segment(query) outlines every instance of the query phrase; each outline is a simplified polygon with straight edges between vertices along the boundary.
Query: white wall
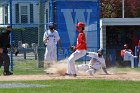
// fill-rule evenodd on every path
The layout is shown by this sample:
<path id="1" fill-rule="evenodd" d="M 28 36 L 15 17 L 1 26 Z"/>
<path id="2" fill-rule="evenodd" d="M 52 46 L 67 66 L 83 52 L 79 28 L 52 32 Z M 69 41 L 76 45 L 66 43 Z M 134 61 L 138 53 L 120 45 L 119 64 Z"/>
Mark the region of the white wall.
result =
<path id="1" fill-rule="evenodd" d="M 39 22 L 39 11 L 38 7 L 39 9 L 39 4 L 38 3 L 34 3 L 33 5 L 34 9 L 34 24 L 38 24 Z"/>
<path id="2" fill-rule="evenodd" d="M 2 7 L 0 7 L 0 24 L 3 24 L 3 18 L 2 20 L 3 16 L 2 11 Z"/>

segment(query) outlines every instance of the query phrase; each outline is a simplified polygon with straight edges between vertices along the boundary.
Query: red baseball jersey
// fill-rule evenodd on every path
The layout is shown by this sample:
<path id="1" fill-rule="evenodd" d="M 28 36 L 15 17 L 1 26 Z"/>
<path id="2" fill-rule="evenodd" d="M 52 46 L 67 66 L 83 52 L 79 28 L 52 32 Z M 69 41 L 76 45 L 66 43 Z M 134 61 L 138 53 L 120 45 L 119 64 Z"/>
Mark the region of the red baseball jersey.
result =
<path id="1" fill-rule="evenodd" d="M 80 31 L 78 35 L 76 47 L 76 50 L 87 50 L 86 39 L 85 35 L 83 31 Z"/>

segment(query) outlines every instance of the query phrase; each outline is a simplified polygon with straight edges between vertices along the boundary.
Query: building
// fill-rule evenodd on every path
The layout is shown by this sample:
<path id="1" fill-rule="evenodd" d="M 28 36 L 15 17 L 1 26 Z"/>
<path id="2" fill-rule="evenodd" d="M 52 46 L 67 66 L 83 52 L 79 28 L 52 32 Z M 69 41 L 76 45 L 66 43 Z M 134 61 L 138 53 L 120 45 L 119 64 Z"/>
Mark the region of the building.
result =
<path id="1" fill-rule="evenodd" d="M 104 18 L 100 20 L 100 46 L 105 48 L 107 50 L 106 53 L 106 58 L 108 58 L 110 62 L 111 65 L 116 65 L 117 60 L 119 63 L 121 60 L 120 51 L 123 47 L 123 46 L 126 42 L 132 50 L 135 55 L 137 54 L 135 50 L 135 47 L 138 46 L 138 42 L 140 39 L 140 18 Z M 136 65 L 134 66 L 137 66 L 138 62 L 134 64 Z"/>
<path id="2" fill-rule="evenodd" d="M 12 21 L 13 27 L 15 24 L 17 28 L 18 25 L 19 27 L 23 26 L 26 27 L 30 27 L 37 26 L 37 25 L 39 22 L 39 0 L 12 0 Z M 1 26 L 6 24 L 10 24 L 10 4 L 9 0 L 0 0 L 0 24 Z M 47 0 L 46 1 L 44 0 L 45 6 L 44 9 L 45 7 L 45 20 L 46 18 L 45 22 L 47 22 L 48 12 L 48 5 L 47 1 L 49 1 Z"/>

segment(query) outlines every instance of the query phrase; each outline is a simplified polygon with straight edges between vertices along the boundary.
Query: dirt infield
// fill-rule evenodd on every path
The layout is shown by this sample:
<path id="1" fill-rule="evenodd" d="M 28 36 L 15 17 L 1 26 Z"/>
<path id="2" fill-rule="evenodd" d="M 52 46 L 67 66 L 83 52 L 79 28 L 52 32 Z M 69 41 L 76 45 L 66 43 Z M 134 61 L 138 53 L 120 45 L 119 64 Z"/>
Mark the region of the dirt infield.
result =
<path id="1" fill-rule="evenodd" d="M 20 75 L 4 76 L 0 76 L 0 81 L 17 81 L 32 80 L 52 80 L 67 79 L 98 79 L 113 80 L 129 80 L 136 81 L 140 81 L 140 73 L 138 72 L 130 72 L 124 73 L 124 72 L 122 73 L 116 73 L 108 75 L 98 73 L 93 76 L 83 75 L 78 75 L 77 77 L 61 76 L 57 74 L 53 74 L 49 75 L 48 74 L 44 75 Z"/>
<path id="2" fill-rule="evenodd" d="M 111 75 L 108 75 L 104 74 L 104 73 L 101 69 L 96 72 L 93 76 L 90 76 L 88 75 L 84 72 L 77 71 L 78 74 L 77 77 L 63 76 L 66 71 L 67 63 L 63 63 L 65 62 L 57 64 L 56 64 L 49 68 L 43 71 L 46 73 L 54 73 L 52 74 L 35 75 L 19 75 L 3 76 L 1 74 L 0 79 L 0 81 L 16 81 L 31 80 L 52 80 L 67 79 L 98 79 L 113 80 L 125 80 L 140 81 L 140 73 L 138 69 L 138 71 L 134 69 L 130 68 L 126 68 L 120 69 L 116 67 L 109 68 L 107 69 L 110 74 Z"/>

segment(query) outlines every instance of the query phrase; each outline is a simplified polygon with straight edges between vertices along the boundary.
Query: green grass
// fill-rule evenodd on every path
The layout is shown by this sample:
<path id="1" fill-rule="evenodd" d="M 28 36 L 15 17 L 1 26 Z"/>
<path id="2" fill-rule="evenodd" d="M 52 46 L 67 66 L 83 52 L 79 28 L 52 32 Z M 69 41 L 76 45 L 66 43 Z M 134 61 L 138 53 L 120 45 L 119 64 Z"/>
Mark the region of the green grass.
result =
<path id="1" fill-rule="evenodd" d="M 13 67 L 13 71 L 14 75 L 22 75 L 27 74 L 25 75 L 30 75 L 35 74 L 33 75 L 41 74 L 45 74 L 45 68 L 38 68 L 38 64 L 37 60 L 30 60 L 32 59 L 28 60 L 20 59 L 22 60 L 14 60 L 13 63 L 14 64 Z M 120 67 L 122 68 L 115 67 L 111 67 L 113 68 L 108 68 L 108 70 L 115 72 L 125 72 L 134 71 L 138 71 L 139 73 L 140 69 L 140 68 L 133 68 L 133 69 L 129 67 L 127 68 Z M 77 61 L 75 64 L 81 64 L 82 63 L 82 64 L 86 62 L 82 62 Z M 4 72 L 3 71 L 3 67 L 1 68 L 0 69 L 0 73 Z"/>
<path id="2" fill-rule="evenodd" d="M 132 81 L 115 81 L 109 80 L 111 81 L 107 80 L 50 80 L 46 81 L 23 81 L 19 83 L 39 84 L 46 85 L 46 87 L 34 88 L 14 88 L 0 89 L 0 93 L 139 93 L 140 91 L 140 87 L 139 89 L 140 83 L 140 82 L 136 81 L 138 82 Z M 1 83 L 6 83 L 4 82 L 0 82 Z"/>
<path id="3" fill-rule="evenodd" d="M 34 74 L 36 75 L 37 74 L 45 74 L 44 69 L 45 68 L 38 68 L 38 65 L 37 60 L 16 60 L 14 61 L 13 62 L 13 71 L 14 75 L 22 75 L 27 74 L 25 75 Z M 0 68 L 0 72 L 1 74 L 3 70 L 3 66 L 1 70 Z"/>
<path id="4" fill-rule="evenodd" d="M 13 70 L 14 74 L 21 74 L 19 75 L 24 74 L 44 74 L 45 72 L 44 73 L 44 68 L 38 68 L 38 65 L 37 60 L 17 60 L 19 61 L 14 61 L 14 65 Z"/>
<path id="5" fill-rule="evenodd" d="M 27 74 L 25 75 L 30 75 L 35 74 L 33 75 L 41 74 L 45 74 L 45 68 L 38 68 L 38 64 L 37 60 L 33 60 L 29 59 L 31 60 L 27 60 L 21 59 L 23 60 L 14 60 L 13 62 L 14 66 L 13 67 L 13 71 L 14 75 L 22 75 Z M 115 67 L 111 67 L 113 68 L 108 68 L 109 71 L 118 72 L 125 72 L 134 71 L 139 72 L 140 70 L 140 68 L 133 68 L 133 69 L 129 67 L 127 68 L 120 67 L 122 68 Z M 81 62 L 77 61 L 76 64 L 80 64 L 85 62 Z M 0 73 L 2 73 L 3 69 L 0 69 Z"/>
<path id="6" fill-rule="evenodd" d="M 0 88 L 0 93 L 140 93 L 140 87 L 139 89 L 140 83 L 140 81 L 132 81 L 108 80 L 94 80 L 90 79 L 86 80 L 82 79 L 84 80 L 49 80 L 31 81 L 0 81 L 0 84 L 7 83 L 13 83 L 13 82 L 17 83 L 21 83 L 36 84 L 46 85 L 46 87 L 42 87 L 38 88 L 37 87 L 29 88 Z M 44 69 L 45 68 L 38 68 L 37 64 L 37 60 L 17 60 L 19 61 L 14 61 L 14 74 L 18 75 L 31 74 L 45 74 Z M 136 71 L 140 71 L 140 68 L 133 68 L 135 69 L 127 68 L 119 68 L 113 67 L 115 68 L 110 68 L 107 70 L 111 70 L 115 72 L 123 72 Z M 1 69 L 0 69 L 1 72 L 3 70 Z"/>

